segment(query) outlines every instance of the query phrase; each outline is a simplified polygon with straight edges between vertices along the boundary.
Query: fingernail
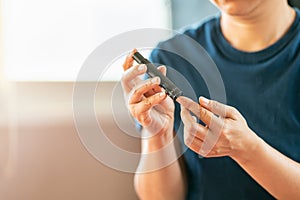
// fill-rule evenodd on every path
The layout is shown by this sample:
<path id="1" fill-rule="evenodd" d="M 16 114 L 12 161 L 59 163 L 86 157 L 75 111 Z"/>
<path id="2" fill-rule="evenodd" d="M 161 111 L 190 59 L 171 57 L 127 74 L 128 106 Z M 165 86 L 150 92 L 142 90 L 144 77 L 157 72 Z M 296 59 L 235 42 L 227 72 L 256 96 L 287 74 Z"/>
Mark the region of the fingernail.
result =
<path id="1" fill-rule="evenodd" d="M 194 122 L 197 122 L 197 118 L 194 116 L 191 117 L 194 119 Z"/>
<path id="2" fill-rule="evenodd" d="M 158 83 L 159 81 L 159 77 L 155 77 L 151 79 L 151 82 L 154 83 Z"/>
<path id="3" fill-rule="evenodd" d="M 138 70 L 141 71 L 145 69 L 146 65 L 145 64 L 141 64 L 140 66 L 139 64 Z"/>
<path id="4" fill-rule="evenodd" d="M 209 99 L 208 99 L 204 97 L 200 97 L 200 99 L 203 103 L 204 105 L 208 105 L 209 103 Z"/>

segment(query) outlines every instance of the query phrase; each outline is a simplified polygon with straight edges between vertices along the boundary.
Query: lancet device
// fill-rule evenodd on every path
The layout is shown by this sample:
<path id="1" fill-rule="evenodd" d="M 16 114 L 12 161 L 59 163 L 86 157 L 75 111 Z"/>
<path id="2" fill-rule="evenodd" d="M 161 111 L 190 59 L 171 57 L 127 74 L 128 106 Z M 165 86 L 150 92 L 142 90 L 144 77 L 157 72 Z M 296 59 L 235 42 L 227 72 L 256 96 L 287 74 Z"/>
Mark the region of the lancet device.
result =
<path id="1" fill-rule="evenodd" d="M 160 84 L 161 87 L 164 88 L 165 91 L 168 96 L 169 96 L 175 101 L 177 97 L 181 96 L 183 93 L 172 81 L 165 76 L 157 69 L 155 65 L 145 58 L 138 52 L 136 52 L 133 54 L 133 58 L 137 63 L 141 64 L 145 64 L 147 66 L 147 70 L 146 72 L 151 78 L 154 77 L 159 77 L 161 81 Z"/>

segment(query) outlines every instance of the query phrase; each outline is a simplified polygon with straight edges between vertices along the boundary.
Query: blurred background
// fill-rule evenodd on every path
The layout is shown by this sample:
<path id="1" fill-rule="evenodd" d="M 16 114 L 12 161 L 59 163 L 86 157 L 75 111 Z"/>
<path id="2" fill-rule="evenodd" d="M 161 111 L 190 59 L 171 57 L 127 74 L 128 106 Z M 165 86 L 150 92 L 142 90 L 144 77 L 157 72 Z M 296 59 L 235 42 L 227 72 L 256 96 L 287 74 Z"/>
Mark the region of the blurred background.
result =
<path id="1" fill-rule="evenodd" d="M 72 106 L 74 85 L 80 69 L 91 52 L 106 41 L 124 32 L 142 28 L 178 29 L 216 12 L 214 6 L 210 4 L 208 0 L 192 0 L 186 1 L 172 0 L 42 0 L 0 0 L 0 113 L 0 200 L 7 200 L 62 200 L 137 199 L 133 187 L 133 174 L 113 169 L 96 159 L 90 154 L 81 141 L 76 129 Z M 135 127 L 125 108 L 119 85 L 119 81 L 122 74 L 122 62 L 127 51 L 122 55 L 117 55 L 109 66 L 98 66 L 104 69 L 105 73 L 99 80 L 91 80 L 81 83 L 88 88 L 93 85 L 95 81 L 99 82 L 95 94 L 95 113 L 100 124 L 111 143 L 126 151 L 139 153 L 140 149 L 139 138 L 131 136 L 128 132 L 136 132 Z M 114 120 L 112 102 L 118 106 L 118 114 L 121 118 L 121 122 Z M 92 104 L 84 96 L 78 100 L 81 105 Z M 92 126 L 88 120 L 84 120 L 87 133 Z M 133 166 L 138 164 L 137 160 L 129 161 Z M 119 128 L 120 122 L 124 126 Z"/>
<path id="2" fill-rule="evenodd" d="M 7 200 L 43 200 L 109 199 L 113 200 L 124 199 L 137 199 L 133 187 L 133 174 L 113 169 L 93 157 L 83 145 L 77 132 L 73 114 L 73 91 L 77 76 L 86 58 L 100 45 L 111 38 L 125 32 L 141 28 L 154 28 L 173 29 L 177 30 L 189 24 L 195 23 L 204 18 L 217 13 L 217 9 L 207 0 L 123 0 L 0 0 L 0 179 L 0 199 Z M 137 133 L 132 120 L 126 111 L 119 85 L 119 81 L 122 74 L 122 64 L 125 54 L 117 55 L 109 66 L 98 66 L 105 68 L 103 76 L 97 80 L 88 80 L 82 83 L 88 88 L 96 82 L 100 85 L 95 91 L 95 114 L 111 143 L 127 151 L 138 153 L 140 149 L 139 139 L 131 136 L 128 132 Z M 120 105 L 118 113 L 122 120 L 123 128 L 119 126 L 114 117 L 112 102 L 116 105 Z M 91 102 L 83 97 L 79 99 L 82 106 Z M 85 125 L 89 131 L 89 120 L 85 120 Z M 137 165 L 138 159 L 133 161 L 133 165 Z M 299 0 L 291 3 L 299 5 Z"/>

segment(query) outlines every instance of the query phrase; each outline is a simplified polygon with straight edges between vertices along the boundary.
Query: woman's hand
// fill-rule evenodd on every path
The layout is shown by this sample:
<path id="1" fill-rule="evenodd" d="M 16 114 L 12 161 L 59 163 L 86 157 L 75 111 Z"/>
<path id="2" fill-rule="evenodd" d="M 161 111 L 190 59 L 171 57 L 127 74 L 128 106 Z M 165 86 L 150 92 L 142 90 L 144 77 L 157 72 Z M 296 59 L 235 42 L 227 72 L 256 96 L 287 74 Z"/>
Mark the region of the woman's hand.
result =
<path id="1" fill-rule="evenodd" d="M 237 109 L 203 97 L 200 97 L 199 104 L 186 97 L 180 97 L 176 100 L 181 104 L 181 117 L 184 124 L 184 139 L 187 146 L 194 151 L 204 157 L 214 157 L 229 156 L 233 158 L 238 158 L 244 160 L 246 163 L 248 153 L 255 149 L 259 138 L 248 126 L 246 121 Z M 202 121 L 205 125 L 199 124 L 194 116 L 191 115 L 190 111 Z"/>
<path id="2" fill-rule="evenodd" d="M 133 50 L 129 56 L 126 59 L 123 65 L 124 71 L 121 82 L 128 108 L 132 116 L 152 135 L 165 132 L 167 130 L 173 130 L 173 126 L 174 104 L 170 97 L 168 97 L 160 86 L 160 79 L 156 77 L 144 80 L 139 77 L 147 72 L 147 65 L 137 65 L 133 66 L 133 60 L 132 56 L 137 50 Z M 166 72 L 166 69 L 163 65 L 158 68 L 165 76 Z"/>

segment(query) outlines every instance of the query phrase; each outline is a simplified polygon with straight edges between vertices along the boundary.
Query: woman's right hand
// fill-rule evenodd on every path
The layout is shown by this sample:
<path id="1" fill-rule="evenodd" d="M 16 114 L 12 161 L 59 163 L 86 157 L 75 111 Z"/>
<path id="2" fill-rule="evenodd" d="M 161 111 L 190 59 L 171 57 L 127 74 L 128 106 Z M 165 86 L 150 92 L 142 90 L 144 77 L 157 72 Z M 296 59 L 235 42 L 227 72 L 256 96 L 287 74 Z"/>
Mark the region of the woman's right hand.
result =
<path id="1" fill-rule="evenodd" d="M 133 66 L 134 61 L 132 56 L 137 50 L 133 50 L 127 57 L 123 65 L 124 73 L 121 82 L 127 106 L 131 114 L 142 126 L 151 136 L 158 134 L 162 134 L 168 131 L 168 132 L 173 131 L 174 108 L 174 104 L 171 98 L 166 95 L 163 89 L 159 85 L 161 80 L 157 77 L 151 78 L 145 80 L 140 78 L 140 76 L 145 74 L 147 70 L 147 65 L 137 65 Z M 162 66 L 157 68 L 166 76 L 166 67 Z"/>

